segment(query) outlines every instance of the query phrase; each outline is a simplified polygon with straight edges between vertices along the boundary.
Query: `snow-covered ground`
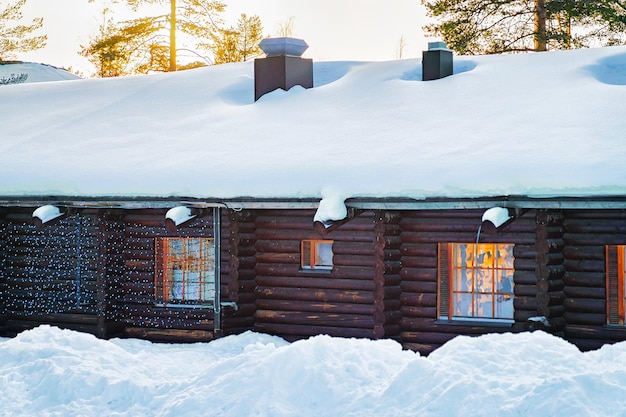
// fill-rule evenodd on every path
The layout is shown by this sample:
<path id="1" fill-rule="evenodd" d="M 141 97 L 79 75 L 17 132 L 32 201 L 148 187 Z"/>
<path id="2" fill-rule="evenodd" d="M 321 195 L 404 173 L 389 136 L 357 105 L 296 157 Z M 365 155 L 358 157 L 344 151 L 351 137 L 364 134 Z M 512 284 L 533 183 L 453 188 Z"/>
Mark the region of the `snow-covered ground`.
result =
<path id="1" fill-rule="evenodd" d="M 37 63 L 25 62 L 17 62 L 15 63 L 10 63 L 0 64 L 0 79 L 9 79 L 14 76 L 19 77 L 23 74 L 28 75 L 25 78 L 24 83 L 32 83 L 58 81 L 81 79 L 76 75 L 71 73 L 66 70 L 47 65 Z"/>
<path id="2" fill-rule="evenodd" d="M 626 185 L 626 142 L 623 137 L 626 126 L 626 47 L 607 48 L 496 56 L 455 57 L 455 75 L 436 81 L 421 82 L 421 62 L 417 59 L 383 62 L 314 62 L 314 88 L 271 92 L 254 103 L 253 62 L 222 65 L 168 74 L 3 86 L 0 92 L 0 133 L 0 195 L 39 196 L 122 196 L 224 198 L 247 196 L 261 198 L 319 198 L 326 188 L 345 197 L 478 197 L 508 195 L 567 196 L 623 195 Z"/>
<path id="3" fill-rule="evenodd" d="M 99 416 L 129 416 L 328 417 L 428 417 L 533 416 L 602 417 L 623 416 L 626 411 L 626 342 L 605 346 L 601 350 L 582 353 L 563 340 L 542 332 L 514 334 L 493 334 L 474 338 L 457 337 L 427 357 L 402 349 L 395 341 L 346 339 L 318 336 L 290 344 L 277 337 L 250 332 L 206 343 L 186 344 L 154 344 L 146 341 L 126 339 L 101 340 L 86 334 L 45 326 L 41 326 L 11 339 L 0 339 L 0 416 Z"/>

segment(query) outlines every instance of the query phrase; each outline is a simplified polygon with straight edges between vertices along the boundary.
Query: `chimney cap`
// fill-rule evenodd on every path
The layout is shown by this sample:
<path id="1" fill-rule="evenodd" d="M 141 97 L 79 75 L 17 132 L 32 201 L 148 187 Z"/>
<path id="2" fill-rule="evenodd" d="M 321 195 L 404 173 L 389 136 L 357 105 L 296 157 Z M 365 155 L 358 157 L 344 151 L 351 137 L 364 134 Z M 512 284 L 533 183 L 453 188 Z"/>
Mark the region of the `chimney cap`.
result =
<path id="1" fill-rule="evenodd" d="M 259 46 L 268 57 L 285 55 L 288 56 L 300 57 L 308 47 L 308 45 L 304 40 L 290 37 L 279 37 L 275 38 L 264 38 L 259 44 Z"/>
<path id="2" fill-rule="evenodd" d="M 434 42 L 428 42 L 428 50 L 448 50 L 447 45 L 445 42 L 441 41 L 436 41 Z"/>

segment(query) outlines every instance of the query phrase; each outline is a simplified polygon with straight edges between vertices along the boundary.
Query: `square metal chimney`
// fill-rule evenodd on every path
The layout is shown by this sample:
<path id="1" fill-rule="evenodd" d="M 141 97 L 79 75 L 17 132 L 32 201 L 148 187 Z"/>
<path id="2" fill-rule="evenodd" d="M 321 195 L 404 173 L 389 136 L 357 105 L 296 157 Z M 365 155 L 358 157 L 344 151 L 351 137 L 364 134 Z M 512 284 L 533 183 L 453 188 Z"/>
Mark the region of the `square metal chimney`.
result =
<path id="1" fill-rule="evenodd" d="M 303 40 L 292 38 L 284 37 L 282 38 L 268 38 L 261 41 L 258 46 L 266 53 L 266 58 L 255 59 L 254 64 L 255 94 L 255 101 L 265 94 L 280 88 L 284 90 L 288 90 L 295 85 L 299 85 L 305 88 L 313 88 L 313 67 L 311 59 L 305 59 L 301 58 L 301 54 L 309 47 Z"/>
<path id="2" fill-rule="evenodd" d="M 423 51 L 422 67 L 423 81 L 435 80 L 443 78 L 453 74 L 453 53 L 447 46 L 445 42 L 428 42 L 428 51 Z"/>

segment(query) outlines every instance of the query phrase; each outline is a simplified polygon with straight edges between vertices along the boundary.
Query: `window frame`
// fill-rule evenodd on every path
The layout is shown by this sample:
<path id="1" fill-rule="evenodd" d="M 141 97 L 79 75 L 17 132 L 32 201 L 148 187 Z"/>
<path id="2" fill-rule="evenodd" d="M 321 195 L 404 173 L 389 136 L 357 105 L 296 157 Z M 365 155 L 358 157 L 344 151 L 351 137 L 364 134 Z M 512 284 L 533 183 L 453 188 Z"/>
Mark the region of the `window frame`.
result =
<path id="1" fill-rule="evenodd" d="M 477 244 L 465 242 L 447 242 L 438 244 L 438 258 L 437 319 L 445 321 L 466 321 L 510 324 L 514 322 L 515 309 L 513 303 L 511 317 L 498 317 L 495 302 L 492 302 L 492 316 L 481 316 L 475 314 L 475 297 L 488 295 L 495 301 L 497 296 L 510 296 L 511 302 L 515 300 L 514 289 L 515 285 L 514 280 L 515 270 L 514 265 L 515 257 L 511 259 L 512 268 L 498 268 L 494 266 L 490 268 L 478 268 L 490 270 L 492 275 L 499 271 L 511 271 L 511 293 L 498 291 L 494 280 L 491 292 L 479 291 L 474 291 L 475 276 L 472 272 L 471 281 L 472 291 L 461 291 L 455 289 L 455 276 L 454 271 L 464 269 L 460 266 L 455 266 L 454 248 L 463 245 L 467 245 L 473 250 Z M 455 315 L 455 298 L 456 294 L 469 294 L 471 298 L 471 309 L 472 315 L 467 316 Z M 511 246 L 510 251 L 512 256 L 515 243 L 480 243 L 477 245 L 494 245 L 495 249 L 505 246 Z M 473 271 L 477 268 L 467 268 Z"/>
<path id="2" fill-rule="evenodd" d="M 155 305 L 159 307 L 180 307 L 211 308 L 215 305 L 217 292 L 216 283 L 215 253 L 216 247 L 214 238 L 208 237 L 168 237 L 155 237 L 155 266 L 154 289 Z M 189 247 L 185 243 L 193 240 L 199 241 L 200 252 L 196 256 L 186 255 L 189 259 L 180 261 L 185 265 L 180 283 L 183 290 L 191 285 L 197 285 L 199 295 L 205 292 L 209 294 L 207 298 L 185 298 L 183 294 L 180 298 L 172 298 L 169 290 L 170 286 L 175 280 L 173 276 L 168 278 L 167 271 L 174 271 L 170 264 L 177 262 L 169 256 L 169 241 L 182 241 L 184 247 Z M 197 282 L 185 280 L 189 272 L 198 272 L 198 265 L 204 264 L 213 264 L 212 268 L 205 269 L 206 273 L 203 278 L 200 271 Z M 209 242 L 208 254 L 202 253 L 203 242 Z M 207 284 L 209 288 L 201 288 Z"/>
<path id="3" fill-rule="evenodd" d="M 320 239 L 303 239 L 300 244 L 300 271 L 331 271 L 334 267 L 334 252 L 333 250 L 334 240 Z M 320 245 L 330 245 L 331 250 L 330 255 L 330 264 L 317 264 L 316 260 Z M 306 246 L 310 246 L 307 250 Z"/>
<path id="4" fill-rule="evenodd" d="M 624 326 L 626 322 L 625 301 L 626 296 L 625 283 L 626 268 L 625 259 L 626 245 L 607 245 L 605 258 L 606 264 L 606 319 L 607 325 Z"/>

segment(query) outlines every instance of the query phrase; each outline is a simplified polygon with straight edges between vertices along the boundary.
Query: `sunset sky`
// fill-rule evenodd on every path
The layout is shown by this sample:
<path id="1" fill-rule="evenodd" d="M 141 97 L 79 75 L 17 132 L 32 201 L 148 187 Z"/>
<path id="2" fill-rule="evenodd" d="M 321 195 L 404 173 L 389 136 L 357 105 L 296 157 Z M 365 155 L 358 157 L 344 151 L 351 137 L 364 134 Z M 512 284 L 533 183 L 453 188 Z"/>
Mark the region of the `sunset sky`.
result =
<path id="1" fill-rule="evenodd" d="M 322 61 L 349 60 L 381 61 L 397 59 L 399 55 L 400 39 L 404 38 L 403 58 L 419 57 L 426 44 L 421 27 L 425 24 L 425 11 L 419 0 L 396 0 L 389 2 L 372 0 L 224 0 L 228 7 L 224 17 L 229 24 L 234 24 L 241 13 L 260 16 L 266 35 L 276 35 L 280 26 L 292 18 L 294 36 L 303 39 L 310 45 L 304 56 Z M 125 7 L 113 4 L 108 0 L 97 0 L 93 3 L 83 0 L 28 0 L 23 9 L 25 19 L 44 17 L 44 32 L 48 34 L 48 46 L 42 50 L 18 56 L 19 59 L 45 63 L 62 67 L 71 67 L 88 75 L 93 71 L 88 61 L 78 55 L 81 44 L 87 44 L 91 36 L 95 35 L 102 20 L 101 12 L 104 6 L 113 7 L 115 19 L 125 20 Z M 164 2 L 164 11 L 168 7 Z"/>

